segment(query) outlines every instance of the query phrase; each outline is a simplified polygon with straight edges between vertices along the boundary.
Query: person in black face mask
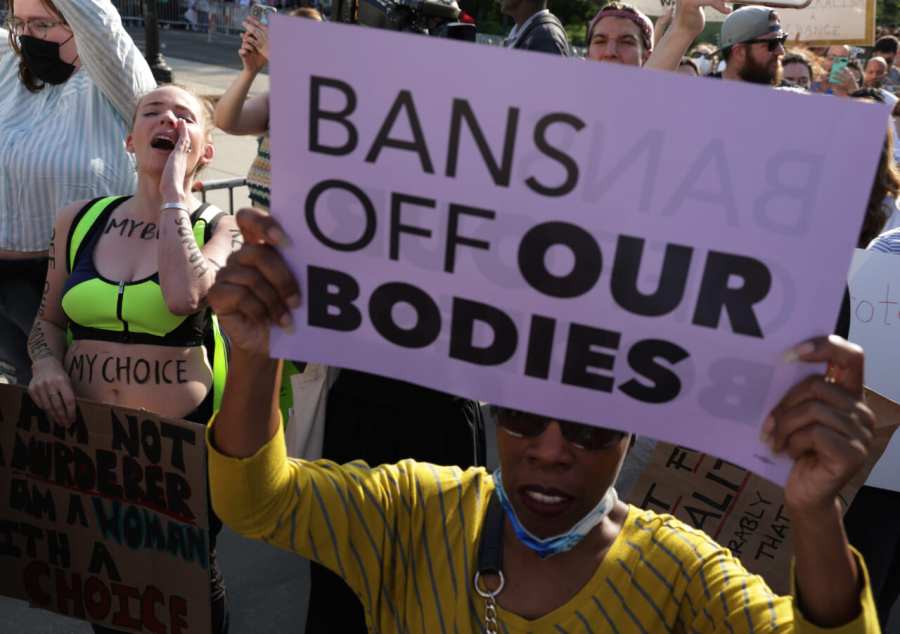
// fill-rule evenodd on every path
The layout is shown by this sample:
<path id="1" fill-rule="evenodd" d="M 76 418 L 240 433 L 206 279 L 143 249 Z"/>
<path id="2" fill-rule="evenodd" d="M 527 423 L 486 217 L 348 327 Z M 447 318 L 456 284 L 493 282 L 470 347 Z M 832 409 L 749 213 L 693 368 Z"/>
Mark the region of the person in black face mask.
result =
<path id="1" fill-rule="evenodd" d="M 75 200 L 99 197 L 111 191 L 133 191 L 136 184 L 134 162 L 123 146 L 139 96 L 157 86 L 148 66 L 124 28 L 116 8 L 107 0 L 9 0 L 6 22 L 0 25 L 0 382 L 27 385 L 31 378 L 31 366 L 26 349 L 28 335 L 39 309 L 41 293 L 48 268 L 64 265 L 47 258 L 55 212 Z"/>
<path id="2" fill-rule="evenodd" d="M 53 42 L 22 34 L 18 39 L 23 61 L 28 70 L 39 80 L 56 86 L 66 81 L 77 68 L 74 64 L 63 61 L 60 52 L 61 47 L 74 39 L 74 34 L 62 43 Z"/>

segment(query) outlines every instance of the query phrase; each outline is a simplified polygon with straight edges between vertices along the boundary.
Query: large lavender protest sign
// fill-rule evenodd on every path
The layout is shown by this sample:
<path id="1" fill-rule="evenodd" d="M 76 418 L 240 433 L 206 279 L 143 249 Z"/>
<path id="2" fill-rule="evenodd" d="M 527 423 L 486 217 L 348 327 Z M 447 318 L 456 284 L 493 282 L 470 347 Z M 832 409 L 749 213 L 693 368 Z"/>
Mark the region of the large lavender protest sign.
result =
<path id="1" fill-rule="evenodd" d="M 735 82 L 700 81 L 671 74 L 338 25 L 277 18 L 272 27 L 272 96 L 273 213 L 284 224 L 294 245 L 284 252 L 305 293 L 293 333 L 273 330 L 271 353 L 382 374 L 478 399 L 566 419 L 625 429 L 717 455 L 776 481 L 783 481 L 787 467 L 758 442 L 759 425 L 787 387 L 813 368 L 783 362 L 784 350 L 809 337 L 831 332 L 886 127 L 882 109 L 843 100 L 787 94 Z"/>

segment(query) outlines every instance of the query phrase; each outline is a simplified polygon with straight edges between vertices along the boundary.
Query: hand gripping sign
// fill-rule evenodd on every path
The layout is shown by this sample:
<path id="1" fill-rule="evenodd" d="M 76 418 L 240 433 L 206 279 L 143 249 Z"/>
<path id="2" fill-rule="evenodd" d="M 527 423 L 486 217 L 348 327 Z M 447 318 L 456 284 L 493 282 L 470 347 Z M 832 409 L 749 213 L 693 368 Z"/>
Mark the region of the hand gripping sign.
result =
<path id="1" fill-rule="evenodd" d="M 831 332 L 885 129 L 883 110 L 866 105 L 787 94 L 739 83 L 689 80 L 670 74 L 363 29 L 276 18 L 273 22 L 272 94 L 273 211 L 295 245 L 284 253 L 304 289 L 305 304 L 295 312 L 296 332 L 273 331 L 272 354 L 392 376 L 444 391 L 568 420 L 619 428 L 708 451 L 778 481 L 787 471 L 757 440 L 759 425 L 786 388 L 813 368 L 784 364 L 783 351 L 806 338 Z"/>

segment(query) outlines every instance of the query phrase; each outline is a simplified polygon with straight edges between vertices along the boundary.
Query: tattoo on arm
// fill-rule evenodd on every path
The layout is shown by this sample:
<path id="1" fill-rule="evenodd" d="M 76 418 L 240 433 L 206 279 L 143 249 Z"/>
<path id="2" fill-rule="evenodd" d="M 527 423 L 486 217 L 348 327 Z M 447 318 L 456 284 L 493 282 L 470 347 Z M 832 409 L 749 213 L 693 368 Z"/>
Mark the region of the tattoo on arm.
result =
<path id="1" fill-rule="evenodd" d="M 175 217 L 176 232 L 187 253 L 188 261 L 191 266 L 197 278 L 203 277 L 209 270 L 206 264 L 206 259 L 202 254 L 197 244 L 192 231 L 189 218 L 179 213 Z"/>

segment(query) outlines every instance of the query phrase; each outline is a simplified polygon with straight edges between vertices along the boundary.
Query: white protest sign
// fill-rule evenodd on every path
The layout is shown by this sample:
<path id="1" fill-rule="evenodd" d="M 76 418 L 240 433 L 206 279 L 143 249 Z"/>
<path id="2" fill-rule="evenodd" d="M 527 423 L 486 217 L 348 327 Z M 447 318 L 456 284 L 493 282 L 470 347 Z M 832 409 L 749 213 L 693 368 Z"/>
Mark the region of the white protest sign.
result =
<path id="1" fill-rule="evenodd" d="M 283 252 L 303 288 L 304 304 L 294 312 L 295 332 L 272 331 L 272 354 L 392 376 L 462 396 L 550 416 L 628 430 L 706 451 L 783 483 L 789 466 L 758 441 L 760 424 L 791 383 L 819 368 L 783 363 L 784 350 L 810 337 L 832 331 L 860 221 L 845 210 L 863 208 L 884 140 L 884 113 L 865 104 L 787 94 L 737 82 L 704 82 L 660 72 L 382 31 L 276 17 L 272 26 L 272 96 L 273 211 L 295 245 Z"/>
<path id="2" fill-rule="evenodd" d="M 628 4 L 630 4 L 648 16 L 657 17 L 661 15 L 668 9 L 674 8 L 675 4 L 675 0 L 637 0 Z M 703 10 L 708 22 L 720 22 L 724 20 L 725 16 L 718 11 L 712 8 L 708 8 Z"/>
<path id="3" fill-rule="evenodd" d="M 809 6 L 803 9 L 776 9 L 781 19 L 782 29 L 790 35 L 790 41 L 794 41 L 798 34 L 801 42 L 820 45 L 841 44 L 866 46 L 874 44 L 875 28 L 876 0 L 813 0 Z"/>
<path id="4" fill-rule="evenodd" d="M 850 340 L 862 346 L 865 351 L 865 374 L 867 387 L 895 401 L 900 403 L 900 257 L 894 254 L 881 253 L 856 249 L 848 277 L 850 290 L 851 312 Z M 900 434 L 895 433 L 890 443 L 865 483 L 870 486 L 900 491 Z"/>

